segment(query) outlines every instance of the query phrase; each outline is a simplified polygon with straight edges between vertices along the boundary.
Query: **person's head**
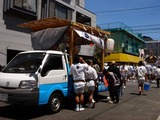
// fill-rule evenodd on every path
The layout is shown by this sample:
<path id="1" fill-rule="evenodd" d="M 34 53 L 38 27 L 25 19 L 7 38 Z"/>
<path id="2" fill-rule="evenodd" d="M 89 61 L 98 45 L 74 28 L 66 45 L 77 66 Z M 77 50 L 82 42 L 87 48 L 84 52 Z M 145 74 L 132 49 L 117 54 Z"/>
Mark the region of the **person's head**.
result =
<path id="1" fill-rule="evenodd" d="M 104 67 L 103 73 L 105 76 L 109 75 L 108 67 Z"/>
<path id="2" fill-rule="evenodd" d="M 110 66 L 111 66 L 116 64 L 115 61 L 111 61 Z"/>
<path id="3" fill-rule="evenodd" d="M 73 63 L 79 63 L 80 58 L 79 57 L 77 54 L 74 58 Z"/>
<path id="4" fill-rule="evenodd" d="M 103 65 L 107 67 L 108 65 L 108 63 L 103 63 L 105 64 Z"/>
<path id="5" fill-rule="evenodd" d="M 93 66 L 93 60 L 89 60 L 91 59 L 87 60 L 87 64 L 91 66 Z"/>
<path id="6" fill-rule="evenodd" d="M 144 67 L 144 62 L 143 61 L 139 61 L 138 66 L 142 66 L 143 65 Z"/>
<path id="7" fill-rule="evenodd" d="M 93 64 L 97 64 L 98 62 L 98 60 L 94 58 L 93 60 Z"/>

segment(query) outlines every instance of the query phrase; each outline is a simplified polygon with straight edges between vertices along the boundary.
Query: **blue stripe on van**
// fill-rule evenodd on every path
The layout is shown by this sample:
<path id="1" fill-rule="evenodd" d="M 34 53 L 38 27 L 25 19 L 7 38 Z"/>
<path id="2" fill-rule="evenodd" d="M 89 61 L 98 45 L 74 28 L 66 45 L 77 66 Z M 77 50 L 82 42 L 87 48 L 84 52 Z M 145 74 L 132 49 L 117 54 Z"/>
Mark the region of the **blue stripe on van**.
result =
<path id="1" fill-rule="evenodd" d="M 66 96 L 68 95 L 68 82 L 63 82 L 65 83 L 58 83 L 44 84 L 40 85 L 39 93 L 40 91 L 39 96 L 39 103 L 40 105 L 45 104 L 47 104 L 50 96 L 52 93 L 53 92 L 56 90 L 58 90 L 62 91 L 63 95 Z"/>

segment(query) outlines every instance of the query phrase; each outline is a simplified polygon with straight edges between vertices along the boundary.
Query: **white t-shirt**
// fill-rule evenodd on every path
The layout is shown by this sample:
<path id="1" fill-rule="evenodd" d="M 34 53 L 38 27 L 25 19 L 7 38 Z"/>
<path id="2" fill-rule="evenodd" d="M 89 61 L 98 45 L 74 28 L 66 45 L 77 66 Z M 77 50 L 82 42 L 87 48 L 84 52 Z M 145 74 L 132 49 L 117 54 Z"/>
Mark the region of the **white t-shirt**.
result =
<path id="1" fill-rule="evenodd" d="M 160 68 L 157 68 L 156 71 L 156 77 L 159 78 L 160 78 Z"/>
<path id="2" fill-rule="evenodd" d="M 73 80 L 85 80 L 85 73 L 84 73 L 86 68 L 87 70 L 88 68 L 88 64 L 84 64 L 79 63 L 75 64 L 72 64 L 70 70 L 70 75 L 73 75 Z"/>
<path id="3" fill-rule="evenodd" d="M 145 80 L 145 76 L 147 72 L 147 71 L 145 67 L 146 66 L 138 66 L 137 69 L 137 74 L 138 80 Z"/>
<path id="4" fill-rule="evenodd" d="M 120 68 L 120 72 L 122 76 L 126 76 L 128 71 L 128 67 L 125 65 L 121 65 Z"/>
<path id="5" fill-rule="evenodd" d="M 88 65 L 88 69 L 85 70 L 85 77 L 86 79 L 90 79 L 94 80 L 97 79 L 98 76 L 96 71 L 93 67 L 89 66 Z"/>
<path id="6" fill-rule="evenodd" d="M 151 65 L 147 64 L 145 66 L 148 74 L 151 74 L 152 69 Z"/>
<path id="7" fill-rule="evenodd" d="M 85 70 L 85 78 L 87 83 L 87 87 L 91 87 L 95 86 L 95 81 L 98 77 L 98 75 L 96 71 L 93 67 L 89 66 L 88 65 L 88 69 Z M 95 89 L 89 88 L 89 90 L 93 90 Z M 87 81 L 88 80 L 90 81 Z"/>

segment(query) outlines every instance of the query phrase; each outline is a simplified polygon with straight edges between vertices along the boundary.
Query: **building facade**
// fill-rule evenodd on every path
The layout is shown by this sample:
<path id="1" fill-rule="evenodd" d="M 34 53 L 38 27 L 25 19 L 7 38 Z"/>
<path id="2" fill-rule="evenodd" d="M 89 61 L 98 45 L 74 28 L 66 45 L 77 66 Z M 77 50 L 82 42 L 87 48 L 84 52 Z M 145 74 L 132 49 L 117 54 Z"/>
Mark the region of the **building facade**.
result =
<path id="1" fill-rule="evenodd" d="M 145 52 L 147 56 L 148 56 L 152 54 L 159 58 L 160 56 L 160 41 L 158 40 L 154 40 L 150 41 L 146 41 L 145 43 L 146 45 Z"/>
<path id="2" fill-rule="evenodd" d="M 3 0 L 1 1 L 0 2 L 0 10 L 1 8 L 0 17 L 0 36 L 1 34 L 0 41 L 0 65 L 6 65 L 15 55 L 21 51 L 30 50 L 32 50 L 31 36 L 30 35 L 31 31 L 29 29 L 16 27 L 20 24 L 31 21 L 41 19 L 41 18 L 56 17 L 66 19 L 74 22 L 78 22 L 84 24 L 94 27 L 96 27 L 96 15 L 89 11 L 85 9 L 85 0 Z"/>
<path id="3" fill-rule="evenodd" d="M 106 57 L 106 62 L 113 60 L 115 61 L 120 62 L 138 62 L 140 60 L 139 57 L 139 50 L 145 48 L 145 42 L 142 37 L 142 35 L 135 32 L 127 26 L 126 25 L 122 23 L 118 23 L 117 25 L 113 24 L 115 25 L 110 24 L 109 23 L 108 28 L 104 29 L 111 32 L 111 37 L 114 39 L 115 43 L 114 50 L 113 54 L 110 55 Z M 113 56 L 113 59 L 112 58 L 111 56 Z"/>

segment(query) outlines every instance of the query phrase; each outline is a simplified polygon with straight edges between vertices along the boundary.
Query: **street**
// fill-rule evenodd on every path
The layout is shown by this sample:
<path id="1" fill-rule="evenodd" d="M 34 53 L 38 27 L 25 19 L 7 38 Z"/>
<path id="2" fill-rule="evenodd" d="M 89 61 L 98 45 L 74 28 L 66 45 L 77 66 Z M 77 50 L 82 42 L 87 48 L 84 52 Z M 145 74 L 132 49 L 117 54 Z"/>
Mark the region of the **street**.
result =
<path id="1" fill-rule="evenodd" d="M 45 106 L 37 107 L 32 107 L 26 106 L 28 107 L 21 106 L 17 106 L 5 104 L 1 102 L 0 103 L 0 119 L 3 120 L 14 120 L 12 119 L 19 120 L 30 120 L 28 119 L 37 120 L 160 120 L 159 116 L 160 114 L 160 88 L 156 88 L 156 84 L 151 84 L 150 89 L 149 91 L 144 91 L 141 96 L 138 96 L 138 90 L 137 83 L 132 81 L 131 82 L 127 82 L 127 86 L 124 92 L 124 95 L 120 98 L 120 102 L 117 104 L 109 104 L 106 99 L 107 94 L 108 96 L 108 91 L 106 92 L 101 93 L 101 98 L 100 102 L 97 102 L 95 108 L 93 109 L 86 108 L 84 111 L 80 112 L 76 112 L 72 109 L 67 108 L 63 108 L 59 113 L 53 114 L 49 114 L 44 107 Z"/>

